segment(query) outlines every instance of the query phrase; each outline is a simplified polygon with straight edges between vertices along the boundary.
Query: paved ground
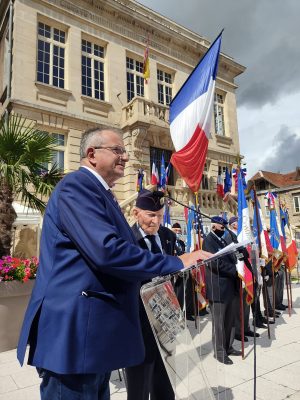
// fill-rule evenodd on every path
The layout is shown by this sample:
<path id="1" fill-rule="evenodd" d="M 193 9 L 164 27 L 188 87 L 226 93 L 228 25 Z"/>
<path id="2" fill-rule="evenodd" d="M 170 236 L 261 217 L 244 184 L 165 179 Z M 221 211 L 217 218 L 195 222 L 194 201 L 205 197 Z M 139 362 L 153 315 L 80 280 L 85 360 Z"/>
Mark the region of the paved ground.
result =
<path id="1" fill-rule="evenodd" d="M 276 325 L 271 325 L 271 340 L 268 339 L 266 330 L 257 330 L 262 335 L 257 341 L 257 400 L 281 400 L 285 399 L 300 400 L 300 284 L 293 284 L 293 302 L 294 308 L 290 318 L 286 311 L 276 321 Z M 249 400 L 254 398 L 253 391 L 253 339 L 246 343 L 246 356 L 244 360 L 239 357 L 232 357 L 234 365 L 225 366 L 216 362 L 212 357 L 210 340 L 211 334 L 211 327 L 210 316 L 201 319 L 200 326 L 201 335 L 197 336 L 197 344 L 201 350 L 201 355 L 203 362 L 203 367 L 207 375 L 208 380 L 218 400 Z M 39 400 L 39 380 L 34 368 L 28 366 L 21 368 L 16 360 L 15 350 L 0 353 L 0 400 Z M 126 390 L 124 386 L 124 381 L 120 381 L 117 372 L 113 372 L 111 382 L 111 400 L 126 400 Z M 241 342 L 234 342 L 235 347 L 239 348 Z"/>

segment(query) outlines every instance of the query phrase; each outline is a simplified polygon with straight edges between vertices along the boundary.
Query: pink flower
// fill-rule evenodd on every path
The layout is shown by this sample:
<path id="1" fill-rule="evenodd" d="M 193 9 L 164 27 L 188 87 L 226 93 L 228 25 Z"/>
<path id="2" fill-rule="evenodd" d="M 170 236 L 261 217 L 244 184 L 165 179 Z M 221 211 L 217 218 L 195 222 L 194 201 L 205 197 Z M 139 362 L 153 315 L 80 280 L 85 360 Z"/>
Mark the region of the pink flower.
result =
<path id="1" fill-rule="evenodd" d="M 36 271 L 38 267 L 38 260 L 36 256 L 30 259 L 26 259 L 16 258 L 9 256 L 5 256 L 1 258 L 0 269 L 0 281 L 9 281 L 16 280 L 24 282 L 28 281 L 36 276 Z"/>

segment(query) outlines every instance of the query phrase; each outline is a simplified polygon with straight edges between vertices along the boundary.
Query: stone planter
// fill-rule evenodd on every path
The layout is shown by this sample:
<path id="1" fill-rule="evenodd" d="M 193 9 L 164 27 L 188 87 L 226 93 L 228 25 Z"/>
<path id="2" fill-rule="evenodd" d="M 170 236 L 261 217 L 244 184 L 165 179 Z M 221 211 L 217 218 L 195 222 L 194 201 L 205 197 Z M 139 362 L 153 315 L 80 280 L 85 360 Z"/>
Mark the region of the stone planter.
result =
<path id="1" fill-rule="evenodd" d="M 6 282 L 0 282 L 0 352 L 10 350 L 16 348 L 24 316 L 30 297 L 35 280 L 30 280 L 24 283 L 18 281 Z"/>

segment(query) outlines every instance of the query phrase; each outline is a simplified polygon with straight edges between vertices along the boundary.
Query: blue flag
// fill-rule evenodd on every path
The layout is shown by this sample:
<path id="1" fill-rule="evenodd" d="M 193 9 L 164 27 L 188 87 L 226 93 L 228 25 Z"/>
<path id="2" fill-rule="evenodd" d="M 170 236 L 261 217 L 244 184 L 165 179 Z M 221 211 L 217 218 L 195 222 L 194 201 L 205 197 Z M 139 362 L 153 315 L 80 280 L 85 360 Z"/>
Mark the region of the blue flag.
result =
<path id="1" fill-rule="evenodd" d="M 186 245 L 187 251 L 188 253 L 194 250 L 193 230 L 194 220 L 194 210 L 190 210 L 190 208 L 188 212 L 187 229 L 187 241 Z M 191 208 L 194 209 L 194 207 L 195 206 L 191 205 Z"/>
<path id="2" fill-rule="evenodd" d="M 232 184 L 231 171 L 230 173 L 227 166 L 225 171 L 224 188 L 224 194 L 226 194 L 226 193 L 231 191 Z"/>
<path id="3" fill-rule="evenodd" d="M 143 183 L 144 173 L 143 169 L 139 169 L 138 171 L 137 184 L 137 192 L 140 192 L 143 188 Z"/>
<path id="4" fill-rule="evenodd" d="M 280 236 L 277 224 L 277 214 L 275 209 L 271 207 L 270 212 L 270 238 L 271 244 L 274 249 L 279 249 L 280 245 Z"/>
<path id="5" fill-rule="evenodd" d="M 286 208 L 281 203 L 280 205 L 280 215 L 281 229 L 285 242 L 286 240 L 286 235 L 285 228 L 286 224 L 287 226 L 289 225 L 288 216 L 288 212 Z"/>
<path id="6" fill-rule="evenodd" d="M 167 180 L 167 178 L 165 166 L 164 154 L 162 153 L 161 163 L 160 174 L 160 187 L 163 189 L 165 189 Z"/>
<path id="7" fill-rule="evenodd" d="M 165 207 L 163 221 L 163 225 L 166 227 L 171 227 L 171 223 L 170 216 L 169 207 L 166 203 Z"/>

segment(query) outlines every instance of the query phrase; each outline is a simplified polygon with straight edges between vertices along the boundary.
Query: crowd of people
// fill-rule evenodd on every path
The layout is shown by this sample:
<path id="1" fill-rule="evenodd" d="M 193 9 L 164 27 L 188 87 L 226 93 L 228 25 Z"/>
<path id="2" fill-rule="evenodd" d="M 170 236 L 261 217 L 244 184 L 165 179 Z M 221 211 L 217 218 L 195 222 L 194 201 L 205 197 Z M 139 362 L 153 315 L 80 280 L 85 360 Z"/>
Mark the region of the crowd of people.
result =
<path id="1" fill-rule="evenodd" d="M 58 185 L 50 197 L 44 217 L 40 249 L 40 264 L 33 293 L 26 312 L 18 346 L 18 359 L 23 365 L 27 344 L 29 348 L 28 363 L 36 367 L 42 380 L 40 390 L 42 400 L 54 400 L 59 392 L 61 400 L 109 400 L 109 380 L 111 371 L 125 367 L 128 400 L 155 400 L 174 400 L 175 396 L 139 295 L 141 285 L 157 276 L 175 273 L 201 260 L 205 260 L 236 239 L 236 216 L 229 221 L 230 233 L 225 228 L 228 222 L 218 216 L 212 218 L 211 231 L 203 241 L 203 249 L 186 254 L 180 223 L 175 223 L 171 229 L 162 226 L 164 199 L 162 193 L 143 190 L 139 193 L 133 212 L 136 224 L 129 226 L 111 190 L 118 179 L 123 177 L 125 166 L 129 159 L 120 130 L 99 127 L 87 131 L 83 134 L 80 147 L 81 165 L 78 171 L 66 175 Z M 230 356 L 242 354 L 232 346 L 234 338 L 239 339 L 241 331 L 238 308 L 238 295 L 240 282 L 236 270 L 236 257 L 230 254 L 206 264 L 206 294 L 212 319 L 212 339 L 215 359 L 226 364 L 233 364 Z M 195 319 L 198 315 L 192 274 L 184 282 L 179 276 L 174 283 L 174 289 L 188 319 Z M 249 325 L 250 307 L 244 301 L 244 337 L 255 335 Z M 282 310 L 282 274 L 279 270 L 276 280 L 277 290 L 276 307 Z M 266 319 L 259 310 L 256 314 L 256 326 L 265 327 Z M 272 293 L 269 289 L 268 316 L 274 316 Z M 269 272 L 269 287 L 272 278 Z"/>

